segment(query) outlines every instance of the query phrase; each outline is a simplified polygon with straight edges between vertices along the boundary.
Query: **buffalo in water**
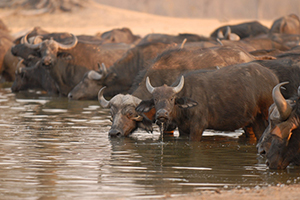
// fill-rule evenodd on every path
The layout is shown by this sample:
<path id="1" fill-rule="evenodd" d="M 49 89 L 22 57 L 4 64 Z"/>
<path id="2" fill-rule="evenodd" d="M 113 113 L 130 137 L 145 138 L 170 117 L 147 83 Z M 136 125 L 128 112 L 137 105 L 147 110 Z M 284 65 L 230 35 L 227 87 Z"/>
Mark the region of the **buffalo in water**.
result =
<path id="1" fill-rule="evenodd" d="M 258 152 L 266 157 L 267 161 L 267 165 L 272 169 L 284 169 L 291 163 L 298 165 L 300 165 L 300 131 L 299 127 L 300 121 L 299 122 L 300 116 L 300 88 L 299 86 L 297 95 L 289 99 L 284 98 L 280 91 L 280 87 L 288 83 L 289 82 L 284 82 L 275 86 L 273 90 L 272 95 L 275 103 L 271 105 L 269 109 L 269 125 L 265 130 L 257 145 Z"/>
<path id="2" fill-rule="evenodd" d="M 211 72 L 203 73 L 192 72 L 185 75 L 175 82 L 170 86 L 165 85 L 158 87 L 153 87 L 147 77 L 146 84 L 147 90 L 153 97 L 149 100 L 144 100 L 135 108 L 139 112 L 148 112 L 154 108 L 156 111 L 155 118 L 158 124 L 165 129 L 170 124 L 175 124 L 178 128 L 180 134 L 188 134 L 191 141 L 200 141 L 202 134 L 205 129 L 210 129 L 226 131 L 232 131 L 241 128 L 245 130 L 246 136 L 260 138 L 267 125 L 268 113 L 268 108 L 273 102 L 271 93 L 272 89 L 278 82 L 276 75 L 271 71 L 258 64 L 252 63 L 246 63 L 225 67 Z"/>
<path id="3" fill-rule="evenodd" d="M 135 119 L 144 119 L 145 115 L 140 118 L 132 118 L 127 116 L 135 116 L 140 114 L 134 110 L 138 101 L 151 98 L 151 94 L 147 91 L 144 79 L 149 76 L 153 82 L 154 86 L 159 86 L 163 84 L 170 84 L 175 81 L 177 77 L 181 74 L 191 70 L 201 69 L 212 70 L 232 64 L 239 63 L 248 62 L 255 59 L 255 58 L 246 52 L 238 48 L 224 47 L 217 48 L 192 50 L 186 49 L 175 49 L 166 51 L 157 57 L 149 68 L 143 71 L 137 76 L 130 93 L 134 98 L 129 98 L 127 94 L 126 96 L 119 94 L 113 97 L 114 101 L 107 102 L 103 96 L 103 92 L 98 94 L 98 99 L 102 107 L 111 109 L 112 117 L 112 127 L 109 132 L 109 136 L 127 136 L 139 127 L 145 126 L 147 131 L 148 129 L 149 123 L 143 124 L 144 121 L 138 121 Z M 145 114 L 152 122 L 154 114 L 153 110 Z M 132 119 L 131 123 L 126 122 L 128 119 Z M 118 112 L 118 115 L 113 114 Z M 134 101 L 130 100 L 134 99 Z"/>

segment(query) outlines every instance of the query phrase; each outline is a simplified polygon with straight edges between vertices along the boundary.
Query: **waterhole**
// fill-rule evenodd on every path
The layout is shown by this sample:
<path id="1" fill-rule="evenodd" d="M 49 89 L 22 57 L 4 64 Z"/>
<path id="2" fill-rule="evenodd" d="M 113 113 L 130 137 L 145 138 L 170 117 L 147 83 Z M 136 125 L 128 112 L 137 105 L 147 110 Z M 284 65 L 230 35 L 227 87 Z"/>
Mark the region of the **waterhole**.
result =
<path id="1" fill-rule="evenodd" d="M 33 91 L 14 94 L 7 88 L 1 88 L 0 93 L 0 191 L 2 199 L 144 199 L 158 199 L 167 196 L 178 196 L 191 192 L 206 190 L 264 187 L 271 185 L 285 185 L 299 183 L 300 178 L 299 174 L 300 168 L 295 166 L 289 166 L 286 170 L 278 171 L 269 170 L 265 163 L 265 159 L 257 155 L 256 142 L 240 137 L 241 131 L 226 133 L 210 131 L 205 131 L 202 142 L 190 142 L 188 138 L 175 135 L 175 137 L 165 136 L 162 141 L 159 136 L 159 130 L 156 126 L 153 135 L 140 130 L 128 138 L 108 138 L 108 131 L 111 124 L 109 110 L 100 108 L 98 101 L 70 101 L 66 98 L 47 96 Z"/>

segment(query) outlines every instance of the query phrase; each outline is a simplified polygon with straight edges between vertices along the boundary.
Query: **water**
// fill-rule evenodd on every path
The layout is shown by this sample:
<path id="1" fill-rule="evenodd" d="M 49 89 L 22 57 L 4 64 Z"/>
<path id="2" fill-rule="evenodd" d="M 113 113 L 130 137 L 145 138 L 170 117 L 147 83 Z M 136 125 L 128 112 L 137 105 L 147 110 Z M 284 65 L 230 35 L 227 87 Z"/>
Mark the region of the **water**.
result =
<path id="1" fill-rule="evenodd" d="M 24 93 L 12 94 L 8 88 L 1 88 L 0 93 L 0 187 L 1 199 L 124 199 L 159 199 L 168 196 L 184 195 L 189 192 L 205 190 L 264 187 L 271 185 L 286 185 L 300 182 L 300 167 L 290 166 L 286 170 L 278 171 L 269 170 L 265 164 L 265 160 L 258 155 L 255 146 L 255 142 L 237 137 L 241 134 L 239 131 L 230 133 L 217 133 L 213 131 L 207 131 L 201 142 L 190 142 L 186 137 L 164 137 L 162 142 L 159 136 L 159 130 L 156 126 L 153 135 L 139 130 L 129 138 L 109 138 L 107 134 L 110 126 L 109 115 L 109 110 L 100 108 L 98 101 L 70 101 L 66 98 L 50 97 L 33 91 Z"/>

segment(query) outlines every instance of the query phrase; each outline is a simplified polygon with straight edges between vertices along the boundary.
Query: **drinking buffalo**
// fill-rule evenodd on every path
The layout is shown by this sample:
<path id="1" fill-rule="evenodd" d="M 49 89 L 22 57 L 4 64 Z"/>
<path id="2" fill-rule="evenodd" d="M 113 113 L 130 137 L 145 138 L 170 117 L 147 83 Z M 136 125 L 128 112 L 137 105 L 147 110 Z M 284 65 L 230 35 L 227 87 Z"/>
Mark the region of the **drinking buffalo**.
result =
<path id="1" fill-rule="evenodd" d="M 217 48 L 192 50 L 186 49 L 175 49 L 166 51 L 157 57 L 149 68 L 143 71 L 138 75 L 132 88 L 130 94 L 140 100 L 145 100 L 151 98 L 151 94 L 147 91 L 144 79 L 149 76 L 154 83 L 155 86 L 159 86 L 163 84 L 170 84 L 176 80 L 179 75 L 190 70 L 205 69 L 216 70 L 217 66 L 221 67 L 237 63 L 248 62 L 255 59 L 254 57 L 239 48 L 225 47 L 221 47 Z M 118 126 L 118 131 L 110 131 L 110 136 L 123 135 L 124 137 L 124 126 L 123 128 L 124 121 L 128 120 L 127 116 L 132 114 L 125 108 L 132 107 L 136 108 L 136 103 L 128 100 L 128 98 L 121 95 L 117 95 L 120 100 L 115 102 L 112 107 L 108 104 L 100 104 L 102 107 L 107 106 L 111 108 L 111 112 L 121 112 L 120 117 L 117 118 L 113 117 L 113 122 L 114 126 L 113 129 Z M 136 130 L 138 123 L 134 120 L 132 120 L 126 128 L 131 133 Z M 153 110 L 147 114 L 148 119 L 153 120 Z M 103 96 L 98 96 L 98 99 L 104 99 Z"/>
<path id="2" fill-rule="evenodd" d="M 256 138 L 260 137 L 267 125 L 268 109 L 273 102 L 271 92 L 273 87 L 278 83 L 278 79 L 272 71 L 255 63 L 246 63 L 237 65 L 229 66 L 207 73 L 190 73 L 181 78 L 178 84 L 178 80 L 171 86 L 164 85 L 159 87 L 153 87 L 150 83 L 149 79 L 146 80 L 146 85 L 148 92 L 152 94 L 151 100 L 144 100 L 135 108 L 139 112 L 147 112 L 153 108 L 156 110 L 156 119 L 159 124 L 163 124 L 164 129 L 173 122 L 177 125 L 180 134 L 189 134 L 191 140 L 196 141 L 200 141 L 202 134 L 205 129 L 212 129 L 226 131 L 232 131 L 240 128 L 244 129 L 247 136 L 255 134 Z"/>
<path id="3" fill-rule="evenodd" d="M 267 165 L 272 169 L 284 169 L 291 163 L 298 165 L 300 165 L 300 131 L 299 127 L 300 121 L 300 110 L 299 112 L 300 104 L 300 86 L 298 90 L 298 95 L 294 97 L 287 100 L 283 97 L 280 91 L 280 87 L 288 83 L 286 81 L 275 86 L 273 90 L 272 95 L 275 103 L 271 105 L 269 109 L 269 125 L 265 130 L 257 145 L 258 151 L 261 154 L 265 154 L 267 161 Z"/>
<path id="4" fill-rule="evenodd" d="M 146 115 L 137 113 L 135 110 L 136 106 L 142 101 L 140 99 L 131 95 L 127 94 L 128 95 L 119 94 L 115 96 L 109 101 L 108 101 L 103 97 L 103 93 L 105 88 L 104 86 L 98 93 L 98 98 L 100 105 L 104 108 L 110 108 L 111 112 L 111 117 L 112 125 L 109 131 L 109 136 L 127 136 L 137 129 L 139 127 L 149 132 L 152 132 L 152 122 Z"/>

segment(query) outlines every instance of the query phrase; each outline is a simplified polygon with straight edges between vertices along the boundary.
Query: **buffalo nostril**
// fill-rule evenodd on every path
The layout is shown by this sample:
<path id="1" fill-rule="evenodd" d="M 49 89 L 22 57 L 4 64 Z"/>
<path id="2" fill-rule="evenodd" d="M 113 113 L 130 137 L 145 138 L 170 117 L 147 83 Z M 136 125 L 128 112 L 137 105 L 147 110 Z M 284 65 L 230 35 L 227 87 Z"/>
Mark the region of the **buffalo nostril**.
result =
<path id="1" fill-rule="evenodd" d="M 69 100 L 70 99 L 74 98 L 73 97 L 73 96 L 70 92 L 68 95 Z"/>
<path id="2" fill-rule="evenodd" d="M 116 129 L 111 129 L 109 132 L 109 136 L 114 137 L 120 136 L 121 135 L 121 131 L 120 131 Z"/>

